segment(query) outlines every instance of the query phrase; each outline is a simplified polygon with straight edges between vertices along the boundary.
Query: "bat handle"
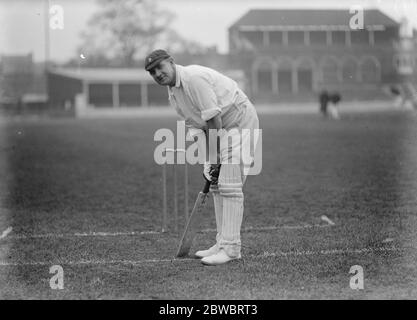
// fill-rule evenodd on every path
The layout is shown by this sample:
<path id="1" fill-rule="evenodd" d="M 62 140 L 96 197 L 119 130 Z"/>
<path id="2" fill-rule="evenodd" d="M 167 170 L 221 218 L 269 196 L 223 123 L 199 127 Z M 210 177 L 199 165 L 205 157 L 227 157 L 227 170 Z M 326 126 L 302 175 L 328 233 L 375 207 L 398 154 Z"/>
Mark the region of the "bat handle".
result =
<path id="1" fill-rule="evenodd" d="M 205 195 L 206 194 L 209 192 L 210 188 L 210 186 L 211 182 L 207 179 L 205 177 L 205 183 L 204 187 L 202 191 Z"/>

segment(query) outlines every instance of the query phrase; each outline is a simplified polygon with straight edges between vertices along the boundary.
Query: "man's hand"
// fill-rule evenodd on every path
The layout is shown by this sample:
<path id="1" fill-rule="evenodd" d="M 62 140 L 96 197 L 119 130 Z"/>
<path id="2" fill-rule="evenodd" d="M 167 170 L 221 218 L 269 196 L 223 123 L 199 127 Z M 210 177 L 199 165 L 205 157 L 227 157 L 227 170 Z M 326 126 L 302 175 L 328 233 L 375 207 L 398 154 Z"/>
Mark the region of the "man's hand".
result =
<path id="1" fill-rule="evenodd" d="M 220 171 L 220 164 L 211 164 L 207 162 L 205 162 L 204 165 L 204 169 L 203 173 L 206 179 L 210 181 L 211 181 L 212 184 L 217 184 Z"/>
<path id="2" fill-rule="evenodd" d="M 220 164 L 212 164 L 210 167 L 210 175 L 212 184 L 217 184 L 220 172 Z"/>

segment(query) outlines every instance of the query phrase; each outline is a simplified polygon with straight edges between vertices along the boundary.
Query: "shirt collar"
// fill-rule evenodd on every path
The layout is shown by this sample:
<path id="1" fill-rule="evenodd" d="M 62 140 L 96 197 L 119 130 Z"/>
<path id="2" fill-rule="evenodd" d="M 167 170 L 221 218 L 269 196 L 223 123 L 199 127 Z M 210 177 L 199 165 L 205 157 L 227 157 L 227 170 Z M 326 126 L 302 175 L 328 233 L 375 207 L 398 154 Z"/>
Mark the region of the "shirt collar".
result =
<path id="1" fill-rule="evenodd" d="M 172 89 L 175 87 L 175 88 L 179 88 L 181 85 L 181 73 L 180 69 L 183 67 L 180 65 L 176 64 L 175 73 L 176 71 L 176 82 L 174 87 L 172 87 L 168 86 L 168 91 L 171 97 L 174 93 Z"/>
<path id="2" fill-rule="evenodd" d="M 180 65 L 176 64 L 176 80 L 175 87 L 178 88 L 180 87 L 181 83 L 181 70 L 179 70 L 183 67 Z"/>

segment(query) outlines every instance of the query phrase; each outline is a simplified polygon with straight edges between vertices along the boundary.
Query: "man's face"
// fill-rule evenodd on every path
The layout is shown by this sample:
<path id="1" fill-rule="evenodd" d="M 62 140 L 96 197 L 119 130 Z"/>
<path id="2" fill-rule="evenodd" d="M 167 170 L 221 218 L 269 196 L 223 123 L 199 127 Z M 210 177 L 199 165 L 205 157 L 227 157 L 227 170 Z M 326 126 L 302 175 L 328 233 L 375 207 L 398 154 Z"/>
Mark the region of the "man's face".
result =
<path id="1" fill-rule="evenodd" d="M 170 85 L 171 86 L 175 85 L 175 69 L 174 64 L 171 60 L 168 59 L 161 61 L 158 65 L 151 69 L 149 71 L 150 74 L 159 85 L 166 86 Z"/>

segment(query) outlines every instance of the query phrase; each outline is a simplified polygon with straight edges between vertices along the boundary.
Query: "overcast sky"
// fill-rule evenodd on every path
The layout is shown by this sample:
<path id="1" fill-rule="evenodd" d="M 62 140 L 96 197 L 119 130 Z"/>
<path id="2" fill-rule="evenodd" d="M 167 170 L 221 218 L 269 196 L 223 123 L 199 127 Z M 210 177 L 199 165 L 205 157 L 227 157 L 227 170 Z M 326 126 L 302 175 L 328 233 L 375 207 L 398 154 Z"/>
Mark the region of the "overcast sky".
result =
<path id="1" fill-rule="evenodd" d="M 206 45 L 216 45 L 221 53 L 227 52 L 227 28 L 249 10 L 255 8 L 338 8 L 347 9 L 353 5 L 359 5 L 379 8 L 385 13 L 397 20 L 406 15 L 417 29 L 417 0 L 293 0 L 157 0 L 160 7 L 168 9 L 177 15 L 172 26 L 181 34 L 190 39 L 196 40 Z M 0 54 L 22 54 L 33 52 L 36 61 L 42 61 L 44 57 L 44 29 L 43 25 L 44 9 L 44 0 L 0 0 Z M 64 9 L 64 30 L 51 30 L 51 59 L 61 62 L 75 56 L 76 48 L 80 44 L 79 37 L 80 32 L 86 28 L 86 23 L 89 18 L 97 9 L 96 0 L 50 0 L 51 4 L 60 4 Z"/>

